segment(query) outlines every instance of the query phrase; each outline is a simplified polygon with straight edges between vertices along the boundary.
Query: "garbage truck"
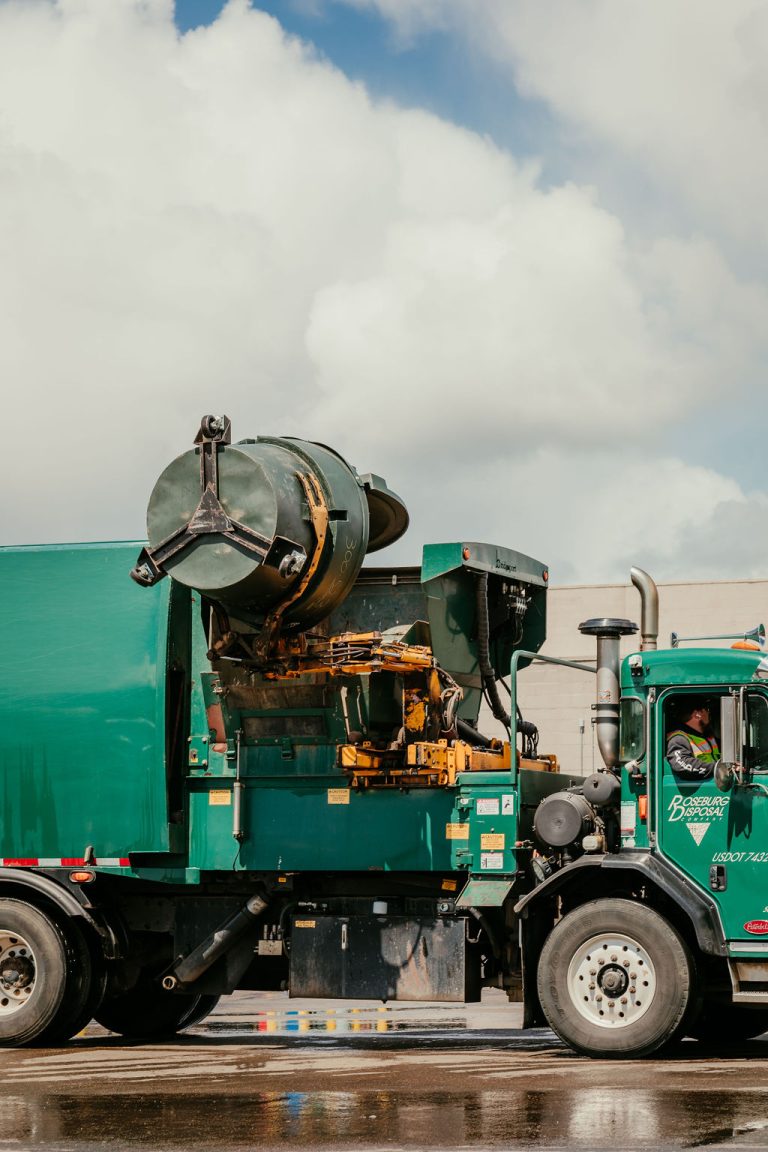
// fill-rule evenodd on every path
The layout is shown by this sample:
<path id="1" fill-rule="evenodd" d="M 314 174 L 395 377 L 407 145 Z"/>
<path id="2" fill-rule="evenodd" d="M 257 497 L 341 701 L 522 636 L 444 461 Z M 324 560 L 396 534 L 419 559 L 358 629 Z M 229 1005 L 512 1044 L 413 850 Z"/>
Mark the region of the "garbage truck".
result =
<path id="1" fill-rule="evenodd" d="M 577 1052 L 596 1057 L 644 1057 L 685 1036 L 736 1040 L 768 1029 L 768 662 L 759 646 L 657 648 L 657 590 L 649 575 L 633 568 L 642 613 L 638 649 L 620 661 L 620 639 L 638 632 L 631 620 L 589 619 L 580 628 L 595 639 L 595 661 L 578 663 L 540 654 L 546 635 L 547 565 L 509 548 L 467 540 L 425 545 L 421 567 L 363 565 L 366 557 L 398 539 L 409 525 L 406 506 L 379 475 L 360 473 L 327 445 L 267 435 L 233 442 L 229 418 L 206 416 L 191 447 L 163 470 L 148 500 L 147 541 L 0 548 L 0 613 L 4 650 L 0 679 L 0 1044 L 62 1045 L 93 1018 L 124 1037 L 167 1037 L 205 1018 L 221 995 L 240 989 L 282 989 L 301 997 L 473 1001 L 489 986 L 524 1004 L 524 1026 L 548 1025 Z M 539 746 L 538 727 L 518 707 L 519 679 L 539 659 L 595 679 L 594 720 L 603 766 L 584 779 Z M 668 737 L 692 701 L 704 697 L 720 728 L 718 762 L 701 779 L 681 779 L 665 755 Z"/>

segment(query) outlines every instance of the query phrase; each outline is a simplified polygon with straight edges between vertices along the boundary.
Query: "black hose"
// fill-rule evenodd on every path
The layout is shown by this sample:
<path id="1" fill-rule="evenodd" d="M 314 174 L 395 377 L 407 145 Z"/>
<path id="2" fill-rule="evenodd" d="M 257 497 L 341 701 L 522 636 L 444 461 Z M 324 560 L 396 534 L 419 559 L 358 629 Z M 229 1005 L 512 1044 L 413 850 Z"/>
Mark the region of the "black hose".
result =
<path id="1" fill-rule="evenodd" d="M 494 958 L 498 960 L 501 956 L 501 949 L 495 934 L 486 917 L 477 907 L 470 907 L 468 910 L 485 932 L 489 942 Z"/>
<path id="2" fill-rule="evenodd" d="M 477 639 L 479 668 L 490 708 L 494 717 L 504 723 L 508 729 L 511 723 L 511 716 L 504 708 L 498 690 L 495 671 L 490 661 L 490 633 L 488 603 L 488 573 L 478 573 L 477 596 Z"/>
<path id="3" fill-rule="evenodd" d="M 474 727 L 466 721 L 458 717 L 456 724 L 458 735 L 468 743 L 478 747 L 482 747 L 487 748 L 492 746 L 492 740 L 482 734 Z"/>
<path id="4" fill-rule="evenodd" d="M 488 573 L 478 573 L 477 594 L 477 630 L 478 662 L 485 695 L 494 717 L 503 723 L 508 730 L 511 725 L 511 715 L 505 710 L 499 694 L 496 674 L 490 660 L 490 632 L 488 598 Z M 525 721 L 518 705 L 516 709 L 517 726 L 524 743 L 523 754 L 535 757 L 537 753 L 539 731 L 534 723 Z M 510 689 L 504 684 L 505 689 L 511 694 Z"/>

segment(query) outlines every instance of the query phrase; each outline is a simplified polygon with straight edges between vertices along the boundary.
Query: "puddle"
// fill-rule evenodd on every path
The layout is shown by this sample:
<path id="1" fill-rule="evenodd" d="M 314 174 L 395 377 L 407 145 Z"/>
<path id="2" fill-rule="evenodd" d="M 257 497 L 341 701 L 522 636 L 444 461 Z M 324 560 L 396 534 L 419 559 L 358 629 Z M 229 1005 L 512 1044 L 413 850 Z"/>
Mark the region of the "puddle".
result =
<path id="1" fill-rule="evenodd" d="M 48 1147 L 63 1152 L 146 1149 L 163 1152 L 192 1147 L 240 1152 L 247 1149 L 410 1149 L 605 1149 L 688 1148 L 736 1145 L 764 1147 L 768 1095 L 763 1092 L 719 1093 L 638 1090 L 619 1091 L 602 1086 L 578 1091 L 391 1092 L 387 1091 L 298 1091 L 233 1095 L 226 1092 L 158 1096 L 144 1091 L 127 1095 L 7 1094 L 0 1098 L 0 1148 L 13 1150 Z"/>

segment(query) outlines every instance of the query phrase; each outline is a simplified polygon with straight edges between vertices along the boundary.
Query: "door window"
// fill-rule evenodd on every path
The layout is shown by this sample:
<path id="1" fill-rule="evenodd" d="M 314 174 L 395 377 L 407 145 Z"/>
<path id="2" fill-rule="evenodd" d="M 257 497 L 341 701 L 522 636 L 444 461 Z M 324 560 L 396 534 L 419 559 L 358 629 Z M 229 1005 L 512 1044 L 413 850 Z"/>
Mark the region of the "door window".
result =
<path id="1" fill-rule="evenodd" d="M 768 699 L 761 695 L 751 694 L 747 697 L 746 720 L 746 740 L 745 759 L 747 769 L 754 773 L 763 773 L 768 774 Z"/>

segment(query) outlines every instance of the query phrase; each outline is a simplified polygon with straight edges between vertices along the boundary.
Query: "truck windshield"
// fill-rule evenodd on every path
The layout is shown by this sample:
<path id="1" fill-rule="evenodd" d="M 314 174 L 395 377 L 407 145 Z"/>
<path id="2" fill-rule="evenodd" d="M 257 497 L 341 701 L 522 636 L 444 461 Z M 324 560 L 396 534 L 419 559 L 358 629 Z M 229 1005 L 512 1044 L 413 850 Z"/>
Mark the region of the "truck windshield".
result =
<path id="1" fill-rule="evenodd" d="M 768 773 L 768 700 L 761 695 L 751 694 L 747 698 L 747 744 L 745 756 L 746 766 L 754 772 L 761 773 Z"/>

